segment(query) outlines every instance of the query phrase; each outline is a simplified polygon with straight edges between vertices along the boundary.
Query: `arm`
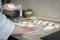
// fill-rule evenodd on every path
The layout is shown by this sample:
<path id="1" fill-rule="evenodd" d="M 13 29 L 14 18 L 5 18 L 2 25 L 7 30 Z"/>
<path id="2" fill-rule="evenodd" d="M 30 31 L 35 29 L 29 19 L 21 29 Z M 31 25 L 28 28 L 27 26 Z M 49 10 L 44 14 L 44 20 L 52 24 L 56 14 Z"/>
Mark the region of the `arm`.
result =
<path id="1" fill-rule="evenodd" d="M 5 15 L 1 14 L 0 17 L 1 18 L 0 21 L 0 39 L 6 39 L 12 34 L 25 34 L 29 32 L 33 32 L 37 30 L 34 30 L 36 29 L 30 30 L 32 28 L 22 28 L 14 24 L 14 23 L 7 19 Z"/>
<path id="2" fill-rule="evenodd" d="M 15 28 L 13 32 L 11 33 L 14 34 L 25 34 L 29 32 L 31 32 L 38 31 L 34 28 L 23 28 L 17 25 L 15 25 Z"/>
<path id="3" fill-rule="evenodd" d="M 1 8 L 0 15 L 0 40 L 4 40 L 8 39 L 8 37 L 12 34 L 23 34 L 31 31 L 33 30 L 29 30 L 24 28 L 19 27 L 12 22 L 8 19 L 7 19 L 5 15 L 2 14 L 2 9 L 1 4 L 1 0 L 0 1 L 0 10 Z"/>

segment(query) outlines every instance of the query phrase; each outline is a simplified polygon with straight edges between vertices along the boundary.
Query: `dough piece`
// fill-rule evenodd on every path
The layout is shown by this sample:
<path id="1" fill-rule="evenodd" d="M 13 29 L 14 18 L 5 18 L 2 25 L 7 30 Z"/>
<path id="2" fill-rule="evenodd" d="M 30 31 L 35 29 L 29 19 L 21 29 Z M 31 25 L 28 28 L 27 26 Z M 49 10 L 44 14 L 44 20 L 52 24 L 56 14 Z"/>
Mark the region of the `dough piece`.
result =
<path id="1" fill-rule="evenodd" d="M 44 28 L 44 32 L 45 31 L 53 30 L 54 28 L 54 26 L 48 26 Z"/>
<path id="2" fill-rule="evenodd" d="M 23 21 L 23 24 L 27 24 L 27 21 Z"/>
<path id="3" fill-rule="evenodd" d="M 55 28 L 59 28 L 60 26 L 60 24 L 55 24 L 55 26 L 54 24 Z"/>
<path id="4" fill-rule="evenodd" d="M 41 20 L 37 21 L 37 24 L 41 24 L 43 21 L 44 20 Z"/>
<path id="5" fill-rule="evenodd" d="M 33 23 L 26 21 L 25 21 L 22 23 L 26 25 L 25 26 L 29 27 L 33 27 Z"/>
<path id="6" fill-rule="evenodd" d="M 41 24 L 46 25 L 50 24 L 49 23 L 49 21 L 45 21 Z"/>
<path id="7" fill-rule="evenodd" d="M 27 24 L 27 27 L 34 27 L 32 23 L 31 22 L 27 22 L 26 26 Z"/>
<path id="8" fill-rule="evenodd" d="M 55 24 L 54 22 L 51 22 L 47 25 L 52 26 L 56 25 Z"/>
<path id="9" fill-rule="evenodd" d="M 34 20 L 34 23 L 37 23 L 38 20 Z"/>

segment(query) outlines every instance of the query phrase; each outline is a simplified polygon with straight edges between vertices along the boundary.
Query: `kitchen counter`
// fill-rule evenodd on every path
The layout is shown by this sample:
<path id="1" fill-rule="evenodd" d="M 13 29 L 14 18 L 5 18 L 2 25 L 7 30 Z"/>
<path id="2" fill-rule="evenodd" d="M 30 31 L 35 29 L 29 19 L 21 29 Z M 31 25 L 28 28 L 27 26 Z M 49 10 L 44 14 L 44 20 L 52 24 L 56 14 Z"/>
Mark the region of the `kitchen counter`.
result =
<path id="1" fill-rule="evenodd" d="M 39 38 L 41 38 L 48 35 L 58 31 L 60 31 L 60 28 L 59 28 L 52 30 L 48 31 L 48 30 L 43 32 L 42 30 L 39 34 L 26 36 L 22 35 L 24 36 L 20 35 L 11 35 L 14 37 L 21 40 L 42 40 Z"/>
<path id="2" fill-rule="evenodd" d="M 52 29 L 48 30 L 44 30 L 46 31 L 39 30 L 41 31 L 37 34 L 33 35 L 34 34 L 26 35 L 11 35 L 14 37 L 20 40 L 43 40 L 39 38 L 41 38 L 48 35 L 58 31 L 60 31 L 60 26 L 57 28 L 55 28 L 51 30 Z M 39 26 L 39 29 L 41 29 L 41 26 Z"/>

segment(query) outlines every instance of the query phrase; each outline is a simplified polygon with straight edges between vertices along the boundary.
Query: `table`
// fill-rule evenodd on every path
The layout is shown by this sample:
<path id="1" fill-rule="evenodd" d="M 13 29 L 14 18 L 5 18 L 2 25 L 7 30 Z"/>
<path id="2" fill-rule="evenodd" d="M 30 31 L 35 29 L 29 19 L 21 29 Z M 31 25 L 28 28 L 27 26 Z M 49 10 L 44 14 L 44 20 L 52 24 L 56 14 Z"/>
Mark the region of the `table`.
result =
<path id="1" fill-rule="evenodd" d="M 45 31 L 41 31 L 39 34 L 26 36 L 27 35 L 11 35 L 14 37 L 20 40 L 43 40 L 39 38 L 41 38 L 48 35 L 58 31 L 60 30 L 60 28 L 55 28 L 55 29 L 48 31 L 49 30 Z"/>

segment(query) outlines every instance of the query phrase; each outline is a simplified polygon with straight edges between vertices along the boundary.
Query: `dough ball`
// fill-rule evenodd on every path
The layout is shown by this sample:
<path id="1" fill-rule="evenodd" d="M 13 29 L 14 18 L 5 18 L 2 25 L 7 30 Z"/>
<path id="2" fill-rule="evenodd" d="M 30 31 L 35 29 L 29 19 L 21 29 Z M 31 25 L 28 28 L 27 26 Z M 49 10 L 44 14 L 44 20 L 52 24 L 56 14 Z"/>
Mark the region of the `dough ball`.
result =
<path id="1" fill-rule="evenodd" d="M 27 24 L 27 21 L 23 21 L 23 24 Z"/>
<path id="2" fill-rule="evenodd" d="M 37 24 L 41 24 L 43 21 L 44 20 L 41 20 L 37 21 Z"/>
<path id="3" fill-rule="evenodd" d="M 24 21 L 23 24 L 24 24 L 28 27 L 33 27 L 33 23 L 26 21 Z"/>
<path id="4" fill-rule="evenodd" d="M 45 31 L 53 30 L 54 28 L 54 26 L 48 26 L 44 28 L 44 32 Z"/>
<path id="5" fill-rule="evenodd" d="M 60 24 L 55 24 L 55 26 L 54 24 L 55 28 L 59 28 L 60 26 Z"/>
<path id="6" fill-rule="evenodd" d="M 51 22 L 47 25 L 52 26 L 56 25 L 55 24 L 54 22 Z"/>
<path id="7" fill-rule="evenodd" d="M 50 24 L 49 23 L 49 21 L 45 21 L 41 24 L 46 25 Z"/>
<path id="8" fill-rule="evenodd" d="M 27 25 L 27 27 L 33 27 L 33 23 L 29 22 L 25 25 Z"/>
<path id="9" fill-rule="evenodd" d="M 38 20 L 34 20 L 34 23 L 37 23 Z"/>

